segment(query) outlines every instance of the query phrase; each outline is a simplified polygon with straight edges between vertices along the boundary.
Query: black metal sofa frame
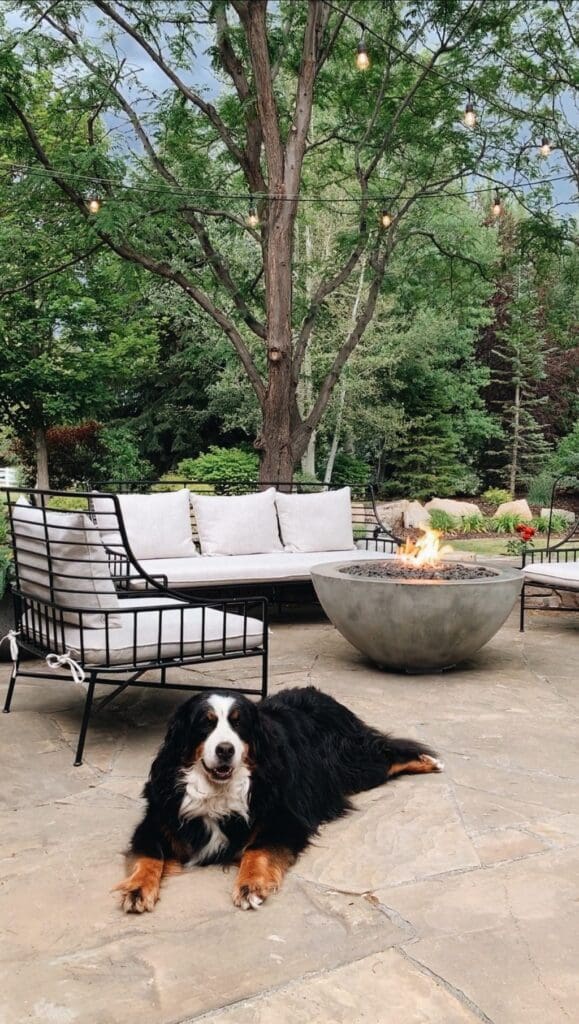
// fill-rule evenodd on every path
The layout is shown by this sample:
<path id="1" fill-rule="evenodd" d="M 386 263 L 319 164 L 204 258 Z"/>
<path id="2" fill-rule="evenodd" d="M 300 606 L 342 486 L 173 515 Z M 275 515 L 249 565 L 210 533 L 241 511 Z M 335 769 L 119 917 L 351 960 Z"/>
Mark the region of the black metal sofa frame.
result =
<path id="1" fill-rule="evenodd" d="M 268 602 L 263 596 L 199 599 L 169 590 L 162 579 L 151 577 L 132 559 L 129 574 L 115 575 L 115 562 L 106 552 L 97 527 L 89 516 L 91 493 L 4 488 L 0 490 L 7 505 L 13 544 L 13 576 L 11 588 L 14 605 L 15 628 L 8 637 L 13 655 L 13 665 L 3 712 L 9 713 L 17 679 L 56 679 L 86 681 L 87 688 L 74 765 L 81 764 L 96 685 L 114 687 L 98 704 L 98 711 L 128 687 L 136 686 L 164 690 L 196 691 L 215 688 L 201 684 L 168 681 L 169 670 L 193 665 L 251 658 L 260 659 L 260 682 L 258 687 L 238 686 L 231 691 L 266 697 L 268 682 Z M 50 667 L 22 668 L 19 649 L 47 660 Z M 50 505 L 59 497 L 74 503 L 75 518 L 64 517 Z M 126 550 L 130 550 L 117 497 L 112 495 L 118 528 Z M 142 589 L 128 593 L 127 585 L 136 574 Z M 156 676 L 154 680 L 141 678 L 152 671 Z M 28 506 L 17 503 L 24 496 L 29 499 Z M 97 616 L 99 628 L 90 625 Z M 95 562 L 100 576 L 95 581 Z"/>

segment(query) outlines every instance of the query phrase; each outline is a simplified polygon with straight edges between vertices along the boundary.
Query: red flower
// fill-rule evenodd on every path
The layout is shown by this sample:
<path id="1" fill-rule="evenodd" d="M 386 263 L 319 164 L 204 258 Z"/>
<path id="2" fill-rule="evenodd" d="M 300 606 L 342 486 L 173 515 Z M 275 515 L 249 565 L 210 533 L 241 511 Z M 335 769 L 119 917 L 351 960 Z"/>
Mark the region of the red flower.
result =
<path id="1" fill-rule="evenodd" d="M 536 532 L 535 528 L 524 523 L 520 523 L 515 527 L 515 531 L 519 534 L 523 542 L 528 542 L 534 537 Z"/>

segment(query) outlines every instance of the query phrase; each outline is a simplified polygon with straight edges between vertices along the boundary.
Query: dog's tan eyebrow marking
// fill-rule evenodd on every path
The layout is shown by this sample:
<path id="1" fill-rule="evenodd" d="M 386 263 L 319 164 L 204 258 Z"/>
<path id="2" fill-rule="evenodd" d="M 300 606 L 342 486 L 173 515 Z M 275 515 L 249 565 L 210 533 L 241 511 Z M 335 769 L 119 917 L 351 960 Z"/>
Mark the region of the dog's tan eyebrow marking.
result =
<path id="1" fill-rule="evenodd" d="M 208 710 L 205 716 L 208 721 L 213 722 L 217 722 L 218 718 L 217 714 L 213 711 L 212 710 Z"/>

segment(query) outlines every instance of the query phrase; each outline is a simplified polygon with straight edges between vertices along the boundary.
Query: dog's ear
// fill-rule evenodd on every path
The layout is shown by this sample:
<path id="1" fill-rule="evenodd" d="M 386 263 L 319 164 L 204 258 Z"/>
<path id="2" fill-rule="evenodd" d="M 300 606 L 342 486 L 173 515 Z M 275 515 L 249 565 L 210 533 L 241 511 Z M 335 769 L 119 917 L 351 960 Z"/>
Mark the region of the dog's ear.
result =
<path id="1" fill-rule="evenodd" d="M 192 730 L 196 707 L 199 701 L 197 696 L 187 701 L 176 710 L 169 723 L 166 735 L 157 755 L 152 764 L 149 779 L 149 789 L 151 794 L 157 798 L 165 799 L 174 793 L 177 774 L 183 765 L 191 744 Z"/>

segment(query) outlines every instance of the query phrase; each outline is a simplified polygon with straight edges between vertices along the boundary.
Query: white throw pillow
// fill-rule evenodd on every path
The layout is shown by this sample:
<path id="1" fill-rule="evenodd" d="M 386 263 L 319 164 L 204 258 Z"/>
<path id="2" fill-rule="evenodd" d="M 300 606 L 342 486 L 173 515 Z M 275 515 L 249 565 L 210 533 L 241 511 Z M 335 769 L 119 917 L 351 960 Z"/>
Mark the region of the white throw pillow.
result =
<path id="1" fill-rule="evenodd" d="M 348 550 L 354 547 L 351 506 L 350 488 L 346 487 L 339 490 L 310 494 L 288 494 L 278 491 L 275 498 L 279 520 L 281 536 L 286 551 L 293 552 Z"/>
<path id="2" fill-rule="evenodd" d="M 270 488 L 260 493 L 238 496 L 211 496 L 191 494 L 191 501 L 195 514 L 202 555 L 244 555 L 282 551 L 275 505 L 275 490 Z"/>
<path id="3" fill-rule="evenodd" d="M 148 494 L 119 494 L 118 498 L 125 530 L 132 553 L 137 560 L 156 558 L 194 557 L 198 554 L 192 536 L 188 489 L 181 489 L 177 491 Z M 95 496 L 91 499 L 98 524 L 104 542 L 113 547 L 122 543 L 117 529 L 113 502 L 104 495 L 99 497 Z"/>
<path id="4" fill-rule="evenodd" d="M 23 594 L 51 603 L 65 609 L 96 609 L 82 616 L 82 628 L 104 628 L 106 621 L 103 611 L 119 610 L 119 601 L 111 578 L 107 556 L 97 529 L 88 516 L 81 512 L 64 513 L 46 510 L 46 520 L 42 509 L 31 506 L 26 500 L 20 498 L 12 510 L 12 526 L 19 586 Z M 81 617 L 73 610 L 63 612 L 63 620 L 79 626 Z M 120 617 L 110 615 L 107 622 L 110 628 L 121 626 Z"/>

